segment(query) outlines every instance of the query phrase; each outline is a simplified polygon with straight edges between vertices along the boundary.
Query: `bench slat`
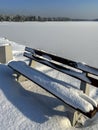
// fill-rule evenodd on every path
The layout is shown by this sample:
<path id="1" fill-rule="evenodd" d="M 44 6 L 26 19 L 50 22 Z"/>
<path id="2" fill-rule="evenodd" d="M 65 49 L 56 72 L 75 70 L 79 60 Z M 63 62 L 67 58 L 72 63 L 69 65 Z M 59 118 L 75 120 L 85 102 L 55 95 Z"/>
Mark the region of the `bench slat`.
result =
<path id="1" fill-rule="evenodd" d="M 84 64 L 83 63 L 74 61 L 60 57 L 53 54 L 50 54 L 42 50 L 34 49 L 27 47 L 26 46 L 25 50 L 32 53 L 32 54 L 36 54 L 40 56 L 47 55 L 48 56 L 53 60 L 64 64 L 75 68 L 78 69 L 79 69 L 85 72 L 98 76 L 98 68 L 92 67 L 88 65 Z"/>
<path id="2" fill-rule="evenodd" d="M 24 56 L 25 56 L 31 59 L 43 64 L 53 68 L 64 73 L 69 75 L 73 77 L 88 83 L 92 83 L 90 81 L 83 73 L 77 72 L 68 68 L 66 68 L 62 66 L 61 66 L 58 64 L 54 63 L 50 61 L 44 60 L 44 59 L 37 56 L 32 55 L 28 53 L 24 52 Z"/>
<path id="3" fill-rule="evenodd" d="M 59 71 L 69 75 L 82 81 L 90 84 L 96 87 L 98 87 L 98 80 L 88 76 L 82 73 L 74 71 L 70 69 L 69 69 L 57 64 L 45 59 L 44 61 L 44 59 L 40 57 L 35 55 L 31 55 L 30 53 L 24 52 L 24 56 L 25 56 L 31 59 L 43 64 L 53 68 Z"/>

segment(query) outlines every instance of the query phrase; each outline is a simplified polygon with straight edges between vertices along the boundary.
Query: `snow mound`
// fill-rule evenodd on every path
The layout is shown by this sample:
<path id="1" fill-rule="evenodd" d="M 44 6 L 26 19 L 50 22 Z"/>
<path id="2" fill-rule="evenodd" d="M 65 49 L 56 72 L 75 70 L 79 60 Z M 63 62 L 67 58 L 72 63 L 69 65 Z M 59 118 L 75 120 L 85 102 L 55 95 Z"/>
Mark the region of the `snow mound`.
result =
<path id="1" fill-rule="evenodd" d="M 11 41 L 6 38 L 0 38 L 0 46 L 11 45 L 12 46 L 13 60 L 20 60 L 24 61 L 28 63 L 28 62 L 27 58 L 23 56 L 24 50 L 25 50 L 25 46 L 23 45 L 21 45 L 12 41 Z"/>

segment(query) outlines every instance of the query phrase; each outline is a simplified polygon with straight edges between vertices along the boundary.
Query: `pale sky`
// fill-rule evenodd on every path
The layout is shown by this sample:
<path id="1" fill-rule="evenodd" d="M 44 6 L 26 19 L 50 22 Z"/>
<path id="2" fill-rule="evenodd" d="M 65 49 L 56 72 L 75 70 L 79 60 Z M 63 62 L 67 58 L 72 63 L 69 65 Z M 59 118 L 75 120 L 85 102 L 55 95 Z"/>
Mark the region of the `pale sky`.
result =
<path id="1" fill-rule="evenodd" d="M 0 14 L 4 13 L 7 14 L 23 14 L 45 16 L 61 16 L 73 18 L 98 18 L 98 0 L 0 0 Z"/>

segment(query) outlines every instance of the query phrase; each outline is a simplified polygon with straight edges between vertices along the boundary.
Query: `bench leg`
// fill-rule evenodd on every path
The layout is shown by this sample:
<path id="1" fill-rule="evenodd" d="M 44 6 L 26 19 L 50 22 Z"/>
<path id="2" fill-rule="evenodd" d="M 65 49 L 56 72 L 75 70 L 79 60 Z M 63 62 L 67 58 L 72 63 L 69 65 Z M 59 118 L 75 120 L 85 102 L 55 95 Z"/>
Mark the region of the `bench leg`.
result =
<path id="1" fill-rule="evenodd" d="M 70 121 L 72 126 L 75 126 L 79 120 L 82 115 L 81 113 L 71 107 L 66 104 L 64 105 L 65 107 L 65 111 L 67 111 L 67 115 Z"/>
<path id="2" fill-rule="evenodd" d="M 25 81 L 29 80 L 20 74 L 21 73 L 15 72 L 17 73 L 12 76 L 14 76 L 16 81 L 23 82 L 21 81 Z"/>
<path id="3" fill-rule="evenodd" d="M 82 114 L 77 111 L 72 111 L 74 112 L 69 112 L 68 116 L 70 120 L 72 126 L 75 126 Z"/>
<path id="4" fill-rule="evenodd" d="M 31 66 L 32 62 L 31 58 L 29 61 L 29 64 L 27 65 Z"/>
<path id="5" fill-rule="evenodd" d="M 36 62 L 35 61 L 30 59 L 29 64 L 28 65 L 35 68 L 36 64 Z"/>
<path id="6" fill-rule="evenodd" d="M 90 85 L 88 84 L 89 83 L 81 82 L 80 86 L 80 90 L 84 90 L 83 91 L 86 95 L 90 95 L 89 94 Z M 89 74 L 85 73 L 83 73 L 87 76 Z"/>
<path id="7" fill-rule="evenodd" d="M 86 83 L 82 82 L 81 82 L 80 86 L 80 90 L 84 90 L 83 91 L 86 95 L 90 95 L 89 94 L 90 85 Z"/>

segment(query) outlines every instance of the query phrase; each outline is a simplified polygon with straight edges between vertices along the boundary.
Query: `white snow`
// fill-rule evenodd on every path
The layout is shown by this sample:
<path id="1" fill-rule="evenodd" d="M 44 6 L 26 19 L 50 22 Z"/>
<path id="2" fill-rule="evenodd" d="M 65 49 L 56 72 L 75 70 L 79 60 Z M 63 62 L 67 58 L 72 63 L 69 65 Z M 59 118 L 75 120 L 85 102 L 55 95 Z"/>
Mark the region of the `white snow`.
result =
<path id="1" fill-rule="evenodd" d="M 61 56 L 78 61 L 82 62 L 81 61 L 86 63 L 97 67 L 98 69 L 98 60 L 96 60 L 98 55 L 98 50 L 97 52 L 98 44 L 98 22 L 17 22 L 1 22 L 0 25 L 0 36 L 5 37 L 6 37 L 11 40 L 21 44 L 23 44 L 30 47 L 35 48 L 41 49 L 49 52 L 54 53 Z"/>
<path id="2" fill-rule="evenodd" d="M 27 81 L 20 83 L 16 81 L 15 80 L 13 76 L 13 72 L 7 65 L 1 64 L 0 65 L 0 130 L 11 130 L 15 129 L 20 130 L 51 130 L 62 130 L 66 129 L 71 130 L 97 130 L 98 128 L 98 113 L 94 118 L 90 119 L 84 117 L 82 117 L 80 121 L 81 123 L 83 120 L 83 126 L 82 126 L 78 124 L 78 128 L 73 128 L 70 123 L 70 121 L 67 114 L 68 114 L 68 110 L 61 101 L 58 100 L 50 94 L 36 85 L 32 82 L 31 81 Z M 14 60 L 21 60 L 27 62 L 28 60 L 22 56 L 24 49 L 25 46 L 12 41 L 8 40 L 10 38 L 11 40 L 11 33 L 13 33 L 13 41 L 16 36 L 15 42 L 16 40 L 20 34 L 20 31 L 17 35 L 12 32 L 14 32 L 14 27 L 17 26 L 22 27 L 26 25 L 27 25 L 27 23 L 0 23 L 0 35 L 4 34 L 8 38 L 0 38 L 0 45 L 11 44 L 13 48 L 13 56 Z M 96 43 L 98 37 L 96 32 L 97 23 L 94 23 L 91 28 L 93 28 L 90 30 L 91 23 L 87 24 L 87 23 L 81 25 L 82 28 L 87 26 L 88 30 L 88 31 L 83 30 L 86 34 L 87 38 L 89 37 L 88 41 L 90 44 L 95 43 Z M 67 81 L 77 86 L 79 85 L 79 82 L 70 78 L 63 74 L 56 71 L 44 69 L 45 68 L 41 67 L 44 72 L 63 81 Z M 75 26 L 77 25 L 76 23 L 73 29 L 73 23 L 67 23 L 67 25 L 66 26 L 64 22 L 64 26 L 60 23 L 59 22 L 59 27 L 63 28 L 65 26 L 69 28 L 70 26 L 72 32 L 70 35 L 74 34 L 74 35 L 71 40 L 67 39 L 68 43 L 72 40 L 78 44 L 79 42 L 82 43 L 84 38 L 85 38 L 85 34 L 83 32 L 80 36 L 78 35 L 81 39 L 81 35 L 82 35 L 82 41 L 77 42 L 75 34 L 74 32 L 75 30 Z M 90 89 L 90 97 L 94 99 L 93 103 L 95 106 L 97 101 L 98 103 L 98 89 L 91 86 Z M 38 36 L 39 38 L 39 42 L 43 34 L 40 30 L 40 38 L 38 33 L 40 29 L 36 30 L 36 25 L 40 26 L 44 23 L 36 23 L 35 21 L 35 28 L 32 24 L 32 27 L 34 27 L 36 31 L 35 32 L 36 36 L 35 37 L 35 42 L 37 42 L 36 39 Z M 94 59 L 94 55 L 97 54 L 96 49 L 94 53 L 94 54 L 90 60 Z M 77 31 L 76 29 L 76 35 L 79 31 L 80 29 L 80 23 L 78 25 L 79 27 Z M 82 96 L 82 94 L 80 94 L 81 97 L 87 99 L 88 103 L 89 102 L 87 97 Z M 26 39 L 26 38 L 27 33 L 25 36 L 21 37 L 21 39 Z M 28 29 L 29 31 L 31 26 L 31 25 L 28 24 Z M 7 32 L 8 35 L 5 34 L 5 29 L 8 29 Z M 53 82 L 52 86 L 54 86 L 58 85 Z M 57 39 L 55 42 L 57 41 L 59 37 L 58 33 L 57 35 Z M 29 41 L 30 36 L 29 38 L 27 35 L 27 41 Z M 94 47 L 93 50 L 90 49 L 89 51 L 94 52 Z M 65 34 L 61 36 L 61 40 L 65 35 Z M 47 30 L 46 27 L 46 22 L 44 30 Z M 57 24 L 53 23 L 53 27 L 54 24 L 57 28 Z M 34 35 L 33 33 L 29 34 L 28 32 L 28 35 Z M 69 58 L 74 54 L 72 52 Z M 97 62 L 98 61 L 94 61 L 95 66 Z M 45 41 L 46 43 L 47 39 L 47 35 Z M 90 53 L 86 56 L 88 57 Z M 86 57 L 85 59 L 84 63 L 86 61 Z M 52 30 L 50 29 L 49 29 L 50 32 Z M 66 35 L 69 33 L 66 32 Z M 73 38 L 75 35 L 75 39 Z M 91 41 L 91 37 L 93 37 L 92 39 Z M 39 43 L 38 41 L 37 47 Z M 68 54 L 68 50 L 66 54 Z M 89 97 L 90 103 L 91 101 Z M 60 42 L 59 40 L 57 43 Z M 54 47 L 53 50 L 55 51 Z M 22 43 L 24 43 L 23 40 Z M 53 36 L 54 38 L 54 33 Z M 48 41 L 49 43 L 49 38 Z"/>

